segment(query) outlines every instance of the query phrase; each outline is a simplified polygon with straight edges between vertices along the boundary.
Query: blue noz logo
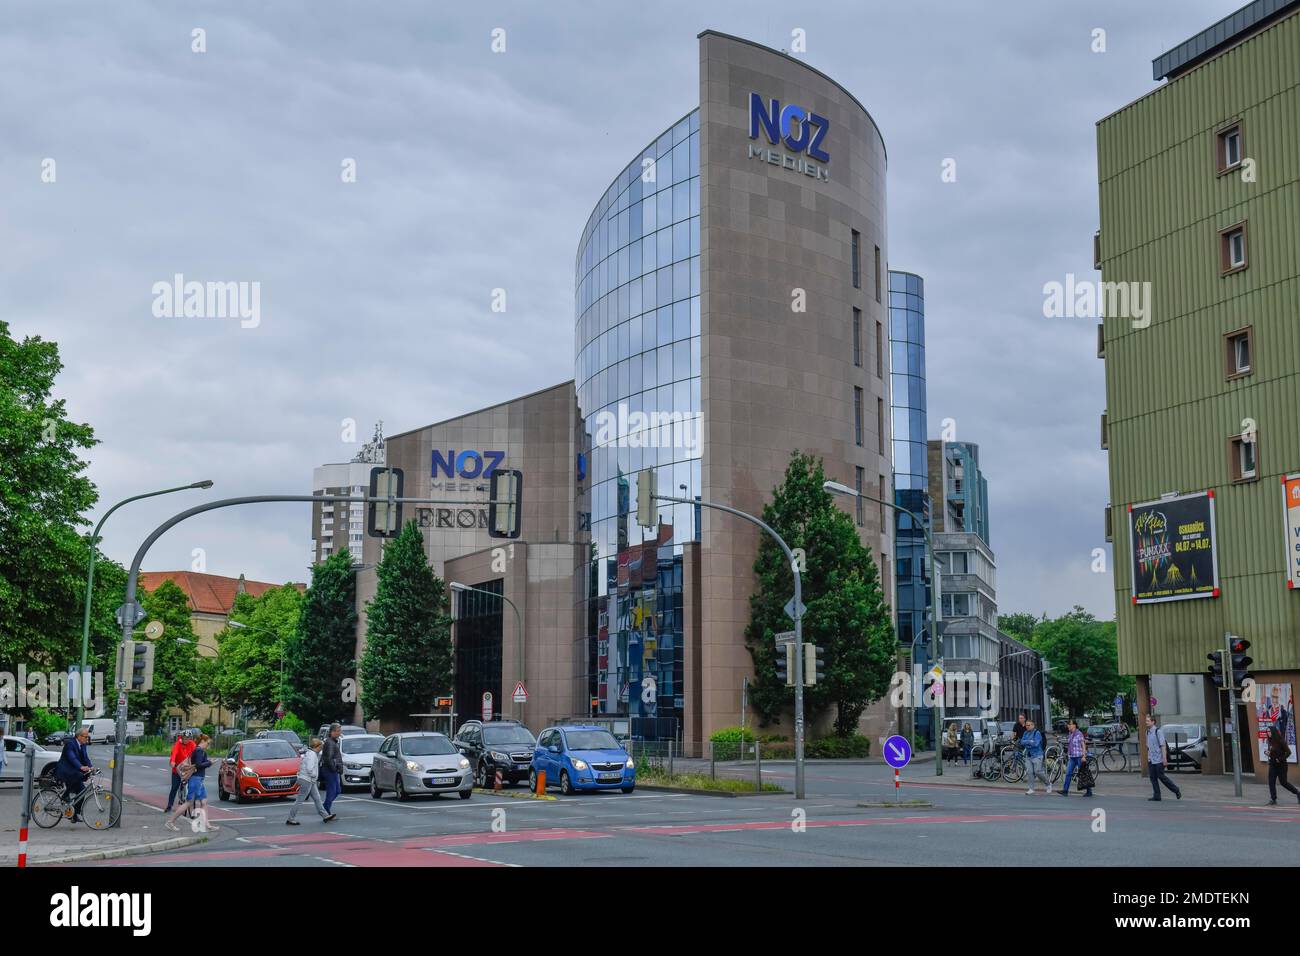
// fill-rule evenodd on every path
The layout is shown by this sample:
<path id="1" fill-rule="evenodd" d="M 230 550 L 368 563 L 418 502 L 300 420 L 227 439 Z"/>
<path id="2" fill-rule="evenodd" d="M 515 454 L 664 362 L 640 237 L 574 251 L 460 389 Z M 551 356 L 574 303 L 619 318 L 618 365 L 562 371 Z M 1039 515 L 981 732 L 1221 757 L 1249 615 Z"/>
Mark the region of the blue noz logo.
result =
<path id="1" fill-rule="evenodd" d="M 446 456 L 436 449 L 432 451 L 431 462 L 432 477 L 436 479 L 440 471 L 448 478 L 461 478 L 470 479 L 490 477 L 500 466 L 505 456 L 505 451 L 487 451 L 465 450 L 458 453 L 454 450 L 449 450 Z"/>
<path id="2" fill-rule="evenodd" d="M 756 92 L 750 92 L 750 139 L 758 139 L 760 128 L 772 145 L 783 145 L 795 153 L 806 152 L 812 159 L 828 164 L 830 157 L 822 145 L 829 128 L 828 119 L 794 104 L 786 104 L 783 108 L 777 99 L 766 100 Z"/>

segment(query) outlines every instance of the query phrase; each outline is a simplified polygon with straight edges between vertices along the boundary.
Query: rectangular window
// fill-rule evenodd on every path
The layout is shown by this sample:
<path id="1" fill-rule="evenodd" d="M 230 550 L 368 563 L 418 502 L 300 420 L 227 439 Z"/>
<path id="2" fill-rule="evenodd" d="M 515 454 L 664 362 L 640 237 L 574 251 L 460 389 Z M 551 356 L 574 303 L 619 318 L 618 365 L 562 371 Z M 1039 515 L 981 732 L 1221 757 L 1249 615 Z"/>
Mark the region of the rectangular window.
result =
<path id="1" fill-rule="evenodd" d="M 878 487 L 879 489 L 878 497 L 879 501 L 879 519 L 881 534 L 885 533 L 886 528 L 885 519 L 885 505 L 886 487 L 884 475 L 879 475 Z"/>
<path id="2" fill-rule="evenodd" d="M 1240 122 L 1236 122 L 1231 125 L 1220 130 L 1216 136 L 1216 162 L 1217 170 L 1220 175 L 1232 171 L 1240 166 L 1244 158 L 1242 130 Z"/>
<path id="3" fill-rule="evenodd" d="M 863 434 L 864 425 L 863 418 L 863 390 L 855 386 L 854 391 L 855 438 L 856 445 L 860 447 L 864 445 Z"/>
<path id="4" fill-rule="evenodd" d="M 1225 334 L 1224 339 L 1224 351 L 1225 377 L 1230 380 L 1248 375 L 1253 371 L 1253 326 Z"/>
<path id="5" fill-rule="evenodd" d="M 1101 270 L 1101 236 L 1100 229 L 1094 233 L 1093 243 L 1094 270 Z"/>
<path id="6" fill-rule="evenodd" d="M 1220 231 L 1221 259 L 1221 275 L 1227 275 L 1245 269 L 1248 263 L 1247 225 L 1244 221 Z"/>
<path id="7" fill-rule="evenodd" d="M 874 253 L 875 287 L 875 298 L 878 303 L 882 301 L 882 284 L 881 261 L 881 254 L 879 246 L 874 246 Z"/>
<path id="8" fill-rule="evenodd" d="M 1107 413 L 1102 412 L 1100 422 L 1100 447 L 1103 451 L 1108 449 L 1108 424 Z"/>
<path id="9" fill-rule="evenodd" d="M 882 322 L 876 321 L 876 365 L 878 378 L 883 379 L 883 331 Z"/>
<path id="10" fill-rule="evenodd" d="M 878 398 L 877 421 L 878 445 L 878 453 L 884 456 L 885 452 L 884 423 L 884 407 L 883 398 Z"/>
<path id="11" fill-rule="evenodd" d="M 1234 436 L 1229 443 L 1230 470 L 1232 481 L 1236 483 L 1254 481 L 1259 478 L 1259 437 L 1257 433 Z"/>
<path id="12" fill-rule="evenodd" d="M 854 288 L 860 288 L 860 233 L 855 230 L 851 230 L 851 259 L 852 283 Z"/>
<path id="13" fill-rule="evenodd" d="M 864 500 L 861 496 L 864 489 L 864 469 L 861 467 L 856 467 L 855 472 L 855 489 L 857 493 L 856 502 L 856 524 L 861 527 L 864 523 Z"/>
<path id="14" fill-rule="evenodd" d="M 1113 542 L 1113 513 L 1111 505 L 1108 504 L 1105 508 L 1104 515 L 1104 540 L 1108 542 Z"/>
<path id="15" fill-rule="evenodd" d="M 853 339 L 853 359 L 855 367 L 862 367 L 861 344 L 861 309 L 854 307 L 852 311 L 853 327 L 852 331 Z"/>
<path id="16" fill-rule="evenodd" d="M 1097 323 L 1097 357 L 1101 359 L 1105 359 L 1105 346 L 1104 323 Z"/>

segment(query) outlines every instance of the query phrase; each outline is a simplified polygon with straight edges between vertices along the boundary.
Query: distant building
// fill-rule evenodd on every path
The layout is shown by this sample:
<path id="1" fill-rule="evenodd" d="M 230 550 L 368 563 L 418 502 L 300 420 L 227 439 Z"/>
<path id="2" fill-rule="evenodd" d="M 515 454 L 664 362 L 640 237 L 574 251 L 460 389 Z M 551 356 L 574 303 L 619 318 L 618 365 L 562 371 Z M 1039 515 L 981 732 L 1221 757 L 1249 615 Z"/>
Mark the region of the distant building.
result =
<path id="1" fill-rule="evenodd" d="M 313 565 L 326 559 L 345 546 L 350 550 L 353 565 L 361 565 L 366 505 L 358 502 L 321 502 L 312 504 L 312 521 L 313 537 L 309 564 Z M 371 442 L 364 444 L 360 452 L 349 462 L 322 465 L 313 469 L 313 495 L 364 495 L 368 490 L 371 469 L 386 462 L 386 445 L 379 421 Z"/>

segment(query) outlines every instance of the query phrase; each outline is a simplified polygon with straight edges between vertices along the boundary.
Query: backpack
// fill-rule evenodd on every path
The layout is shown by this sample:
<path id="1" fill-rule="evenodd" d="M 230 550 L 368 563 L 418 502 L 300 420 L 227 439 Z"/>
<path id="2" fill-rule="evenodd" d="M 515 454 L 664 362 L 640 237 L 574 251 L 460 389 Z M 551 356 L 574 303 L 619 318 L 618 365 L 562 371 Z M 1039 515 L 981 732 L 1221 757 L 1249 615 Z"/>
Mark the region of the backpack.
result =
<path id="1" fill-rule="evenodd" d="M 188 755 L 181 763 L 176 766 L 175 770 L 182 784 L 187 784 L 189 779 L 194 773 L 196 769 L 190 757 Z"/>

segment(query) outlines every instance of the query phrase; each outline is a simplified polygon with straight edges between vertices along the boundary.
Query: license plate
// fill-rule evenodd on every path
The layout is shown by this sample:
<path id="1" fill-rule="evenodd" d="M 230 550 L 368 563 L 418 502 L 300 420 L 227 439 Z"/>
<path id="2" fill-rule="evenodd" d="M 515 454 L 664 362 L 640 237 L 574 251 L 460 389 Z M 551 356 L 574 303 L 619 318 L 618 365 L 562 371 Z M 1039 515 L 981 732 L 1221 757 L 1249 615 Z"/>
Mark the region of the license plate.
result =
<path id="1" fill-rule="evenodd" d="M 619 781 L 623 778 L 621 773 L 601 773 L 598 778 L 603 781 Z"/>
<path id="2" fill-rule="evenodd" d="M 268 778 L 265 782 L 268 787 L 280 787 L 289 785 L 291 782 L 289 778 Z"/>
<path id="3" fill-rule="evenodd" d="M 435 784 L 447 784 L 455 782 L 457 778 L 453 776 L 447 776 L 443 777 L 437 777 L 433 778 Z"/>

